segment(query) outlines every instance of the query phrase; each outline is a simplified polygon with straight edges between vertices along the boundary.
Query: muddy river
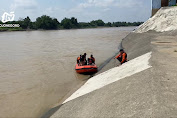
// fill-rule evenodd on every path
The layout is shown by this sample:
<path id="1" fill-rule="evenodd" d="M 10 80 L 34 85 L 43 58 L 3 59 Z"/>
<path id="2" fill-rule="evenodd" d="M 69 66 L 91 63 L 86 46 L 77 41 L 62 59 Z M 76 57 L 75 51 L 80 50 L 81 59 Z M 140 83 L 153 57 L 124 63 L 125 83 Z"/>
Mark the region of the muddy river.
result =
<path id="1" fill-rule="evenodd" d="M 75 90 L 84 83 L 88 76 L 82 75 L 77 74 L 74 69 L 76 63 L 76 59 L 80 54 L 87 53 L 87 57 L 93 54 L 96 60 L 97 67 L 105 62 L 109 58 L 113 56 L 118 50 L 118 46 L 123 38 L 131 31 L 136 27 L 121 27 L 119 28 L 103 28 L 89 29 L 67 30 L 34 31 L 4 32 L 0 32 L 0 107 L 1 105 L 0 114 L 1 117 L 39 117 L 57 103 L 59 103 L 65 99 L 68 94 Z"/>

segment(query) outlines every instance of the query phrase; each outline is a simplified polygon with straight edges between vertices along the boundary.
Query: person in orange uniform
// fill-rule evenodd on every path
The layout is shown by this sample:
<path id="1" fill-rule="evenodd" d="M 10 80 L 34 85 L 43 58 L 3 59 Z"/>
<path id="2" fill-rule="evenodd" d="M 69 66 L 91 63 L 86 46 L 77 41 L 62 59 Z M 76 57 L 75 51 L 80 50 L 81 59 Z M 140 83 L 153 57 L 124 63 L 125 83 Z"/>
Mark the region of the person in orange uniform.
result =
<path id="1" fill-rule="evenodd" d="M 115 59 L 119 60 L 122 65 L 124 63 L 127 62 L 127 56 L 126 51 L 125 53 L 123 49 L 120 49 L 120 54 L 115 57 L 114 59 Z"/>
<path id="2" fill-rule="evenodd" d="M 89 65 L 95 64 L 95 59 L 92 54 L 89 59 L 88 57 L 88 61 Z"/>
<path id="3" fill-rule="evenodd" d="M 77 64 L 79 65 L 80 64 L 81 56 L 81 54 L 77 59 Z"/>

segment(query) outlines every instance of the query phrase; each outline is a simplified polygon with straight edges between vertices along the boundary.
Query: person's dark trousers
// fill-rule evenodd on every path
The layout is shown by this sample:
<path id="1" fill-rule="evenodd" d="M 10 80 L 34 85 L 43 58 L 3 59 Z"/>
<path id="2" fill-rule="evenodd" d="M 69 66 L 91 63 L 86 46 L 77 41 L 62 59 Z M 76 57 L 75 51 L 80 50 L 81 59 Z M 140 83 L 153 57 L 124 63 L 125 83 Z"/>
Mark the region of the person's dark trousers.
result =
<path id="1" fill-rule="evenodd" d="M 121 62 L 122 62 L 122 57 L 118 57 L 117 59 Z M 127 62 L 128 61 L 124 61 L 123 63 Z"/>
<path id="2" fill-rule="evenodd" d="M 118 57 L 117 60 L 119 60 L 121 62 L 122 61 L 122 57 Z"/>

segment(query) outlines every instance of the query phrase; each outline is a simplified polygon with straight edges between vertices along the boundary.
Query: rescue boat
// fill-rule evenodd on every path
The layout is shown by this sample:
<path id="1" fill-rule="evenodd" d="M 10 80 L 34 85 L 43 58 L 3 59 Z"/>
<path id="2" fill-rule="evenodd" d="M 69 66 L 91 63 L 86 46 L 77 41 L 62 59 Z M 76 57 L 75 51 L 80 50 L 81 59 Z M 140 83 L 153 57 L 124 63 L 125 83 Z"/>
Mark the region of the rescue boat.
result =
<path id="1" fill-rule="evenodd" d="M 77 64 L 76 63 L 75 69 L 77 73 L 82 74 L 92 74 L 97 72 L 97 66 L 95 65 L 87 65 L 81 66 Z"/>

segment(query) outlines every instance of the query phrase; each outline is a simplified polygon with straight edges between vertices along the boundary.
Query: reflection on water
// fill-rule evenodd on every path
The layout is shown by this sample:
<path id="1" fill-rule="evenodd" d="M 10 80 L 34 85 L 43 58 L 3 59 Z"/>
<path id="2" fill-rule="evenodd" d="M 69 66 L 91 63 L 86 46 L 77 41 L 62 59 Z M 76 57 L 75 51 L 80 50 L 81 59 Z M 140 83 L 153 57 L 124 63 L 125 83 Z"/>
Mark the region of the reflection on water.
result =
<path id="1" fill-rule="evenodd" d="M 122 38 L 123 38 L 135 27 L 128 27 L 126 28 L 110 28 L 90 29 L 68 30 L 40 31 L 9 32 L 1 32 L 0 35 L 0 105 L 1 107 L 0 112 L 1 116 L 6 117 L 38 117 L 40 116 L 53 105 L 57 103 L 63 99 L 65 95 L 82 84 L 84 78 L 87 78 L 87 76 L 81 75 L 76 74 L 74 68 L 76 61 L 76 57 L 81 54 L 85 52 L 90 56 L 92 53 L 96 59 L 96 62 L 98 66 L 106 60 L 117 52 L 117 48 Z"/>

